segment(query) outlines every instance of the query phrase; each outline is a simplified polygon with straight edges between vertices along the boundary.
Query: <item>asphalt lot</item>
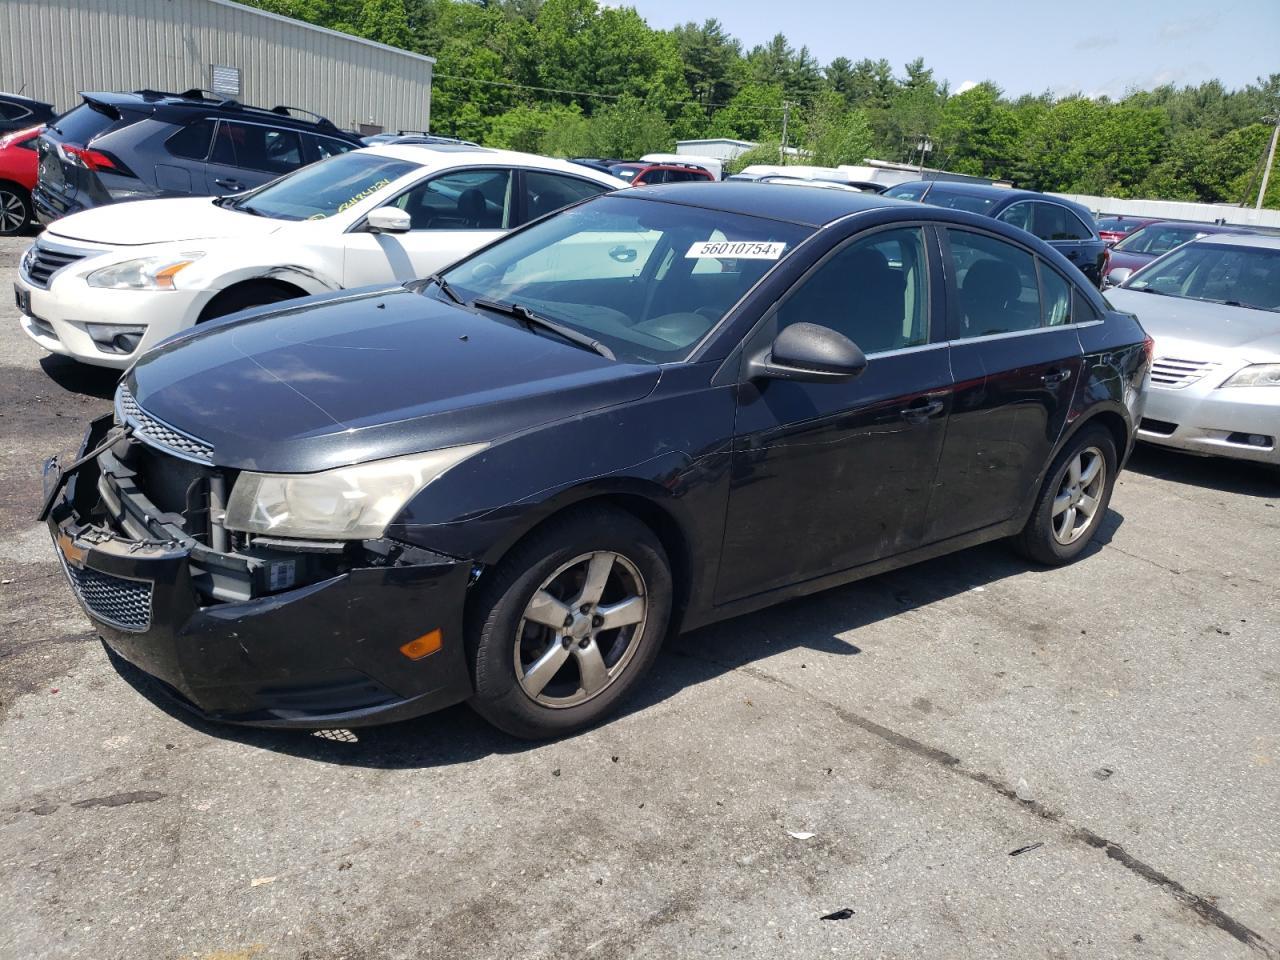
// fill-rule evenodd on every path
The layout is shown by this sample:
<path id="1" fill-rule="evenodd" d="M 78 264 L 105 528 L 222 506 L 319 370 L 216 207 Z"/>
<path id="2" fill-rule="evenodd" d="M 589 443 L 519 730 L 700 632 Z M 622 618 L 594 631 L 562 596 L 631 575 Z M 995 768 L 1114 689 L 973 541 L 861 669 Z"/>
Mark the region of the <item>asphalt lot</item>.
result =
<path id="1" fill-rule="evenodd" d="M 36 512 L 41 457 L 76 445 L 86 420 L 108 409 L 114 378 L 43 357 L 18 328 L 9 288 L 24 241 L 0 240 L 0 904 L 0 957 L 260 958 L 985 957 L 1280 957 L 1280 480 L 1256 468 L 1141 450 L 1119 484 L 1100 546 L 1068 569 L 1036 571 L 995 544 L 696 632 L 668 644 L 641 698 L 611 724 L 566 741 L 533 746 L 508 740 L 462 709 L 360 734 L 356 742 L 203 726 L 173 713 L 110 664 L 66 586 Z"/>

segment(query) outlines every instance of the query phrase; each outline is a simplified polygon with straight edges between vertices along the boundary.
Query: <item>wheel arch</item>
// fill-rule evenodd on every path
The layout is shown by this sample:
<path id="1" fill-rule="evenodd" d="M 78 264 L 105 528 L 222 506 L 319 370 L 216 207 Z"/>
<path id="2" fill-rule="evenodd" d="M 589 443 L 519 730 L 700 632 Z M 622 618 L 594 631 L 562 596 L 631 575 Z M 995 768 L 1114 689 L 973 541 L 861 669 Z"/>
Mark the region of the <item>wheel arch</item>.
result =
<path id="1" fill-rule="evenodd" d="M 505 539 L 486 555 L 479 581 L 518 546 L 550 523 L 571 512 L 596 507 L 607 507 L 629 514 L 650 529 L 662 544 L 670 565 L 673 593 L 671 621 L 673 629 L 678 631 L 681 618 L 689 603 L 693 588 L 693 562 L 691 537 L 686 522 L 680 518 L 678 507 L 666 489 L 650 481 L 615 478 L 614 482 L 604 486 L 594 485 L 575 488 L 564 492 L 539 510 L 530 523 L 523 525 L 516 534 Z"/>
<path id="2" fill-rule="evenodd" d="M 1103 426 L 1111 435 L 1115 444 L 1118 468 L 1122 467 L 1125 461 L 1133 431 L 1136 427 L 1131 427 L 1125 409 L 1119 404 L 1104 404 L 1087 410 L 1070 423 L 1058 440 L 1026 498 L 1023 508 L 1017 516 L 1016 524 L 1019 528 L 1027 521 L 1044 484 L 1049 468 L 1061 452 L 1083 429 L 1095 425 Z"/>
<path id="3" fill-rule="evenodd" d="M 226 302 L 248 290 L 259 288 L 286 293 L 289 299 L 307 296 L 319 291 L 307 290 L 296 283 L 277 277 L 264 275 L 239 280 L 221 289 L 205 303 L 198 316 L 197 324 L 217 315 L 213 312 Z"/>

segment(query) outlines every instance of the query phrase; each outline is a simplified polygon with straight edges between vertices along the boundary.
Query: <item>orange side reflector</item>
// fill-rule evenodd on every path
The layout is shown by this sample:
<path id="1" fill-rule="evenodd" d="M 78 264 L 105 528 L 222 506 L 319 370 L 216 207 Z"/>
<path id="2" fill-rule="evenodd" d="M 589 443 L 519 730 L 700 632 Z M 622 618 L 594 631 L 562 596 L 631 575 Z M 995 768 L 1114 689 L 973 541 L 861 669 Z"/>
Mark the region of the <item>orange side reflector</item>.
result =
<path id="1" fill-rule="evenodd" d="M 442 631 L 437 628 L 403 645 L 399 649 L 403 655 L 412 660 L 418 660 L 437 652 L 442 647 Z"/>

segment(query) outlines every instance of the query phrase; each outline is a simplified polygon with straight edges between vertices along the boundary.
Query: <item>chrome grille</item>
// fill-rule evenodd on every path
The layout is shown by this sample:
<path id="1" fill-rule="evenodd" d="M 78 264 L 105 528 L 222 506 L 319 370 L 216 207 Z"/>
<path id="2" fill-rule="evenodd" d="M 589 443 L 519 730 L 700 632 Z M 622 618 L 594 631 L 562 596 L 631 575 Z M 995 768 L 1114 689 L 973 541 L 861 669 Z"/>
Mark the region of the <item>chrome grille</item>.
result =
<path id="1" fill-rule="evenodd" d="M 86 568 L 77 568 L 66 562 L 59 551 L 64 570 L 77 597 L 90 615 L 110 625 L 129 632 L 144 632 L 150 628 L 153 586 L 152 582 L 124 579 Z"/>
<path id="2" fill-rule="evenodd" d="M 47 289 L 53 274 L 63 268 L 84 258 L 86 254 L 52 248 L 37 242 L 22 259 L 21 265 L 24 276 L 32 284 L 43 289 Z"/>
<path id="3" fill-rule="evenodd" d="M 1187 360 L 1168 357 L 1161 357 L 1154 360 L 1151 367 L 1151 381 L 1153 385 L 1169 388 L 1182 388 L 1199 380 L 1209 373 L 1216 364 L 1210 361 Z"/>
<path id="4" fill-rule="evenodd" d="M 210 444 L 175 429 L 148 414 L 140 408 L 127 387 L 122 384 L 117 392 L 117 406 L 120 417 L 134 427 L 134 435 L 139 439 L 188 459 L 204 463 L 212 463 L 213 448 Z"/>

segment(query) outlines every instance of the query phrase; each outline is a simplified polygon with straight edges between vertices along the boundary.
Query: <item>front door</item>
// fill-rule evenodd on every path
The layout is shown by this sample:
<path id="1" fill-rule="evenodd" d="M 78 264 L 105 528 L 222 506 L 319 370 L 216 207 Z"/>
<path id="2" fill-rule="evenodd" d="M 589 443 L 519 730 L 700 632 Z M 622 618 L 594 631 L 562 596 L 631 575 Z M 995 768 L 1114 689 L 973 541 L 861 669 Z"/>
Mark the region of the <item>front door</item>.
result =
<path id="1" fill-rule="evenodd" d="M 1021 246 L 987 234 L 953 228 L 946 230 L 945 259 L 953 284 L 950 290 L 951 361 L 956 381 L 955 397 L 925 533 L 927 543 L 943 540 L 1012 519 L 1025 503 L 1063 429 L 1083 367 L 1080 344 L 1071 319 L 1071 284 L 1060 273 Z"/>
<path id="2" fill-rule="evenodd" d="M 944 437 L 952 385 L 939 296 L 931 294 L 933 232 L 921 226 L 889 228 L 858 236 L 831 254 L 797 284 L 751 339 L 748 354 L 768 345 L 780 329 L 795 322 L 819 323 L 845 334 L 862 348 L 870 361 L 862 376 L 843 383 L 808 383 L 780 380 L 750 380 L 740 383 L 724 548 L 716 598 L 719 604 L 910 550 L 921 543 L 925 513 Z"/>
<path id="3" fill-rule="evenodd" d="M 411 224 L 409 232 L 397 234 L 374 234 L 360 228 L 345 235 L 343 286 L 348 287 L 387 282 L 402 282 L 428 276 L 499 236 L 513 224 L 514 171 L 506 168 L 455 170 L 424 180 L 387 203 L 409 212 Z"/>

